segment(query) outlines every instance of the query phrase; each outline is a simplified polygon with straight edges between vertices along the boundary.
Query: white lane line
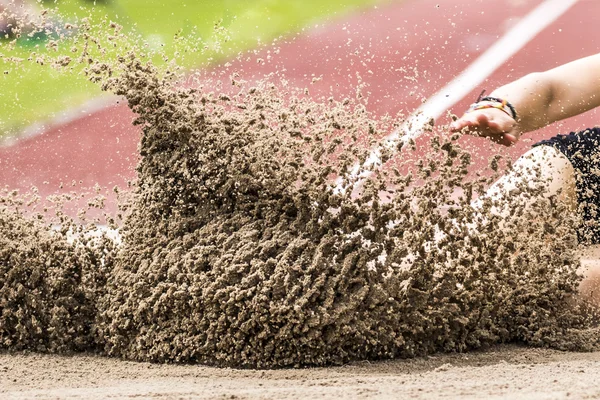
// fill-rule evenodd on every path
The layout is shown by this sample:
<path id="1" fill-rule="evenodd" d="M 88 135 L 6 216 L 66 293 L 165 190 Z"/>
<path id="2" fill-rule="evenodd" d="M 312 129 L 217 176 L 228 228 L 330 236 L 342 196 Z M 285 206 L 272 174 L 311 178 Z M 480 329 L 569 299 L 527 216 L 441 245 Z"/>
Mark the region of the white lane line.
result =
<path id="1" fill-rule="evenodd" d="M 36 122 L 24 128 L 15 134 L 3 137 L 0 141 L 0 148 L 9 147 L 22 144 L 24 140 L 40 135 L 42 135 L 53 129 L 63 127 L 73 122 L 89 116 L 114 105 L 120 100 L 120 97 L 115 95 L 103 95 L 89 100 L 80 105 L 76 106 L 64 111 L 56 112 L 55 115 L 43 121 Z"/>
<path id="2" fill-rule="evenodd" d="M 554 22 L 580 0 L 545 0 L 521 20 L 483 53 L 459 75 L 420 106 L 403 124 L 400 128 L 386 137 L 379 146 L 373 149 L 363 165 L 356 165 L 351 172 L 350 178 L 365 179 L 381 164 L 381 153 L 386 149 L 393 149 L 401 142 L 406 142 L 419 136 L 426 130 L 427 126 L 444 114 L 443 113 L 462 99 L 479 85 L 509 59 L 526 45 L 537 35 Z M 344 191 L 341 179 L 337 181 L 336 191 Z"/>

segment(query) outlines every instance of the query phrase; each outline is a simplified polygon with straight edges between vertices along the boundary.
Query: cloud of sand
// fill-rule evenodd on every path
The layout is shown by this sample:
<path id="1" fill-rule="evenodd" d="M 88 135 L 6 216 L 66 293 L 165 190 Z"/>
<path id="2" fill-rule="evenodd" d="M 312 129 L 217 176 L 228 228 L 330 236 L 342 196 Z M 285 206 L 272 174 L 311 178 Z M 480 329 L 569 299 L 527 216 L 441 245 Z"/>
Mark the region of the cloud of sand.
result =
<path id="1" fill-rule="evenodd" d="M 475 210 L 470 203 L 488 180 L 468 175 L 471 156 L 451 138 L 435 134 L 427 153 L 408 170 L 384 168 L 359 185 L 347 172 L 367 157 L 372 141 L 395 126 L 388 120 L 371 116 L 360 99 L 318 102 L 299 89 L 290 88 L 268 79 L 251 85 L 235 79 L 229 90 L 210 91 L 225 86 L 203 81 L 201 89 L 183 88 L 178 83 L 178 70 L 153 67 L 143 52 L 132 48 L 115 57 L 85 50 L 98 45 L 83 23 L 77 30 L 86 75 L 104 89 L 125 97 L 142 130 L 138 176 L 121 229 L 122 245 L 104 237 L 90 241 L 84 233 L 73 241 L 65 238 L 75 225 L 61 220 L 67 228 L 49 233 L 48 222 L 24 215 L 6 193 L 0 207 L 0 305 L 0 348 L 61 352 L 90 350 L 134 360 L 197 362 L 220 366 L 265 368 L 338 364 L 353 360 L 408 357 L 442 351 L 462 351 L 500 342 L 514 341 L 565 348 L 588 348 L 592 341 L 582 335 L 589 322 L 573 300 L 579 282 L 573 216 L 558 201 L 542 198 L 529 207 L 519 199 L 510 204 L 511 216 L 503 219 L 489 211 L 503 205 L 487 199 L 481 210 Z M 541 188 L 531 181 L 518 190 L 534 197 Z M 334 192 L 334 177 L 346 177 L 347 191 Z M 401 157 L 411 149 L 397 149 Z"/>

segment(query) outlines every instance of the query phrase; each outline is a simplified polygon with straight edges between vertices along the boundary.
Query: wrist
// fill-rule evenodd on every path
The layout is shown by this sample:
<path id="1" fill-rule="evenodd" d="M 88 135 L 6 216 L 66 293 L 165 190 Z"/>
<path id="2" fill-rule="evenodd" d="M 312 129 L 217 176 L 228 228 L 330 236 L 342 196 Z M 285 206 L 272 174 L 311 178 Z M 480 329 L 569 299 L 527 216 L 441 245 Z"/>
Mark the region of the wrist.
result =
<path id="1" fill-rule="evenodd" d="M 497 109 L 503 112 L 510 117 L 516 122 L 518 119 L 517 112 L 514 106 L 507 100 L 503 98 L 491 96 L 486 97 L 482 97 L 483 91 L 477 100 L 477 101 L 470 106 L 466 113 L 469 113 L 475 111 L 493 108 L 493 109 Z"/>

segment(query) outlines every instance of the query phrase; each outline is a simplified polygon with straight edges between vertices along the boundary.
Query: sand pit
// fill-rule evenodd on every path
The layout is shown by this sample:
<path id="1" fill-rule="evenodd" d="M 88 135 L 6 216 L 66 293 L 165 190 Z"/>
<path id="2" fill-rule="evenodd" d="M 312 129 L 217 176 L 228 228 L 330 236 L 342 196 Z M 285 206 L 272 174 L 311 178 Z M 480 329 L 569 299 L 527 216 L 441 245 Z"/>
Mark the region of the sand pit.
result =
<path id="1" fill-rule="evenodd" d="M 137 180 L 124 210 L 121 246 L 106 237 L 89 241 L 85 230 L 73 241 L 68 241 L 69 227 L 80 226 L 60 213 L 48 221 L 19 211 L 23 205 L 5 194 L 0 222 L 12 230 L 4 239 L 0 299 L 4 308 L 0 323 L 0 348 L 10 351 L 26 350 L 62 354 L 83 351 L 130 360 L 266 369 L 316 367 L 429 355 L 443 362 L 434 373 L 450 373 L 462 356 L 435 356 L 441 352 L 462 352 L 507 342 L 576 350 L 594 350 L 598 342 L 593 319 L 574 298 L 579 283 L 575 215 L 555 198 L 541 198 L 532 205 L 522 199 L 539 195 L 543 182 L 528 182 L 516 188 L 521 195 L 511 199 L 509 217 L 502 217 L 491 210 L 508 206 L 503 200 L 487 199 L 476 209 L 471 202 L 502 169 L 494 157 L 486 176 L 468 174 L 472 156 L 456 143 L 458 136 L 432 135 L 427 156 L 411 161 L 412 168 L 383 168 L 361 184 L 348 173 L 353 166 L 364 161 L 374 142 L 397 125 L 397 119 L 372 117 L 359 94 L 355 99 L 313 100 L 306 89 L 286 87 L 282 81 L 269 79 L 248 84 L 233 73 L 225 91 L 223 82 L 203 81 L 184 89 L 176 68 L 160 69 L 148 62 L 148 56 L 133 48 L 107 60 L 104 53 L 89 50 L 100 46 L 88 32 L 84 21 L 75 40 L 83 50 L 80 59 L 90 80 L 126 99 L 142 129 Z M 304 372 L 264 372 L 262 377 L 308 376 L 310 380 L 349 368 L 363 369 L 413 365 L 417 371 L 422 360 Z M 262 373 L 178 366 L 156 368 L 157 373 L 182 373 L 187 368 L 199 368 L 211 376 L 229 373 L 252 377 Z M 72 358 L 7 355 L 20 362 L 91 361 L 83 355 Z M 342 177 L 346 191 L 333 191 L 335 177 Z M 393 149 L 396 155 L 410 154 L 412 144 Z M 95 359 L 91 362 L 109 366 L 115 360 Z M 61 229 L 48 233 L 57 216 Z M 157 394 L 178 395 L 156 386 Z M 386 380 L 376 374 L 372 386 Z M 118 37 L 119 27 L 108 25 Z"/>
<path id="2" fill-rule="evenodd" d="M 597 383 L 600 378 L 600 353 L 568 353 L 551 350 L 525 348 L 517 346 L 496 346 L 487 351 L 462 354 L 439 355 L 423 358 L 370 363 L 364 362 L 329 368 L 265 371 L 222 369 L 198 366 L 147 364 L 86 355 L 66 356 L 52 356 L 36 354 L 0 354 L 0 396 L 9 399 L 94 399 L 119 398 L 210 399 L 295 399 L 316 398 L 331 399 L 404 398 L 425 399 L 452 398 L 475 399 L 485 398 L 498 399 L 518 398 L 529 399 L 595 398 L 600 395 Z"/>

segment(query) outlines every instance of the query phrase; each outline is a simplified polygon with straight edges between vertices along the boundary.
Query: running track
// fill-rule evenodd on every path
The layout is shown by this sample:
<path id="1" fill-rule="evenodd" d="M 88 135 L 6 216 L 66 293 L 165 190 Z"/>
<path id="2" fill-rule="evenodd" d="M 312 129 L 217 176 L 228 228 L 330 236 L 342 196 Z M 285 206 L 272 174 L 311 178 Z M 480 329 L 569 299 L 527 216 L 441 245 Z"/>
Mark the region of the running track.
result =
<path id="1" fill-rule="evenodd" d="M 474 60 L 517 22 L 540 4 L 543 0 L 406 0 L 402 2 L 393 2 L 322 25 L 310 26 L 303 33 L 278 44 L 281 52 L 263 65 L 256 63 L 258 56 L 268 60 L 268 48 L 235 66 L 245 71 L 245 77 L 258 76 L 284 68 L 286 77 L 291 85 L 308 86 L 313 96 L 328 95 L 332 89 L 338 98 L 354 95 L 358 73 L 369 86 L 369 109 L 377 114 L 404 112 L 409 114 L 469 66 Z M 47 128 L 41 133 L 0 148 L 0 185 L 25 191 L 36 185 L 41 196 L 60 192 L 59 183 L 83 182 L 81 186 L 90 187 L 97 183 L 103 187 L 123 186 L 135 176 L 136 152 L 139 130 L 130 124 L 133 116 L 124 104 L 115 102 L 93 112 L 80 112 L 78 117 Z M 595 29 L 600 22 L 600 0 L 579 0 L 576 4 L 488 77 L 486 81 L 451 108 L 454 113 L 460 114 L 483 88 L 491 89 L 530 72 L 544 70 L 600 51 L 600 36 Z M 595 125 L 600 118 L 593 111 L 533 133 L 508 151 L 514 157 L 525 152 L 532 142 L 558 133 L 576 130 Z M 483 161 L 490 150 L 490 144 L 479 138 L 468 138 L 468 145 L 477 147 Z M 312 76 L 324 78 L 310 85 Z M 441 117 L 437 123 L 447 123 L 446 117 Z M 110 200 L 109 208 L 114 209 L 114 201 Z"/>

